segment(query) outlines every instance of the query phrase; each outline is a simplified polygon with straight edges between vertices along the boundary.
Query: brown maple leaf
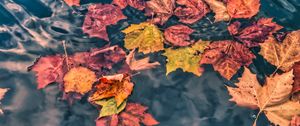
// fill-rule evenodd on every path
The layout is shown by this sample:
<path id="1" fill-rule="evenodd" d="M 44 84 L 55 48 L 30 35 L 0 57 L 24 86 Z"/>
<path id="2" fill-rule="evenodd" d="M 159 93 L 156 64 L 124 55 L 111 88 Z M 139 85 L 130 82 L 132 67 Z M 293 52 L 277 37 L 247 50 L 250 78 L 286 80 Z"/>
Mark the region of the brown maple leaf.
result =
<path id="1" fill-rule="evenodd" d="M 67 5 L 70 6 L 80 6 L 80 0 L 64 0 Z"/>
<path id="2" fill-rule="evenodd" d="M 126 110 L 117 115 L 113 115 L 108 117 L 101 118 L 96 121 L 96 126 L 140 126 L 140 123 L 144 124 L 145 126 L 149 126 L 158 125 L 159 123 L 159 122 L 155 120 L 151 114 L 147 113 L 146 112 L 146 111 L 148 108 L 139 104 L 135 103 L 128 103 L 128 104 L 125 109 Z"/>
<path id="3" fill-rule="evenodd" d="M 115 24 L 119 21 L 123 19 L 126 19 L 126 16 L 124 16 L 120 8 L 116 6 L 109 4 L 93 4 L 88 7 L 88 12 L 86 15 L 82 28 L 83 32 L 88 34 L 91 37 L 96 37 L 101 38 L 107 41 L 109 40 L 108 35 L 106 30 L 106 26 Z"/>
<path id="4" fill-rule="evenodd" d="M 174 46 L 186 46 L 190 45 L 194 43 L 195 42 L 190 40 L 190 36 L 189 35 L 195 31 L 187 26 L 183 25 L 173 25 L 175 26 L 168 27 L 164 32 L 164 36 L 167 41 L 166 43 L 171 45 Z"/>
<path id="5" fill-rule="evenodd" d="M 230 80 L 233 75 L 239 70 L 241 66 L 247 66 L 251 64 L 253 59 L 255 58 L 255 55 L 251 53 L 251 52 L 248 48 L 241 44 L 233 41 L 226 40 L 224 41 L 217 41 L 210 44 L 205 50 L 200 61 L 200 66 L 204 64 L 212 64 L 214 69 L 220 73 L 223 77 L 229 80 Z M 202 69 L 204 68 L 199 68 Z"/>
<path id="6" fill-rule="evenodd" d="M 180 6 L 176 8 L 174 13 L 179 19 L 179 21 L 185 23 L 190 24 L 194 23 L 199 20 L 203 18 L 206 14 L 210 12 L 210 10 L 206 4 L 201 0 L 177 0 L 176 3 L 182 6 Z"/>
<path id="7" fill-rule="evenodd" d="M 143 0 L 113 0 L 112 4 L 119 6 L 122 10 L 123 9 L 129 5 L 130 6 L 139 10 L 144 10 L 145 8 L 145 1 Z"/>
<path id="8" fill-rule="evenodd" d="M 230 16 L 230 17 L 235 18 L 250 18 L 257 14 L 259 12 L 260 4 L 260 0 L 227 0 L 227 10 Z"/>
<path id="9" fill-rule="evenodd" d="M 146 16 L 150 16 L 152 17 L 151 22 L 157 24 L 163 25 L 172 15 L 175 7 L 175 0 L 151 0 L 146 2 Z"/>
<path id="10" fill-rule="evenodd" d="M 95 85 L 94 90 L 95 90 L 89 98 L 90 103 L 91 102 L 95 102 L 96 100 L 100 100 L 106 98 L 114 97 L 118 106 L 130 95 L 133 89 L 134 84 L 131 81 L 131 77 L 125 74 L 115 74 L 117 75 L 105 76 L 104 76 L 101 78 L 99 83 Z"/>
<path id="11" fill-rule="evenodd" d="M 155 62 L 151 63 L 149 62 L 150 60 L 150 58 L 148 57 L 142 59 L 136 60 L 134 56 L 135 56 L 135 49 L 131 51 L 126 57 L 126 62 L 130 69 L 130 70 L 135 71 L 145 70 L 155 68 L 155 67 L 160 65 L 160 63 L 159 62 Z"/>

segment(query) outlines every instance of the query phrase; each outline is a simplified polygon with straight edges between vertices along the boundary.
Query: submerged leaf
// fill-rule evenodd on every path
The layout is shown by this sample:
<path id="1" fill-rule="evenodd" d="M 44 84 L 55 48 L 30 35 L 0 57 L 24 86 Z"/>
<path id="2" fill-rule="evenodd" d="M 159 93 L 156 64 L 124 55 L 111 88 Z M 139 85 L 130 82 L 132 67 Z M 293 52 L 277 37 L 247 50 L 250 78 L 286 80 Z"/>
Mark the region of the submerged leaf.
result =
<path id="1" fill-rule="evenodd" d="M 261 45 L 261 49 L 259 53 L 260 54 L 270 63 L 274 65 L 279 69 L 286 72 L 291 70 L 294 64 L 295 63 L 299 61 L 300 61 L 300 30 L 296 31 L 294 31 L 288 34 L 282 43 L 277 41 L 274 37 L 270 37 L 263 43 L 259 45 Z"/>
<path id="2" fill-rule="evenodd" d="M 116 99 L 117 106 L 120 106 L 123 101 L 130 95 L 133 89 L 134 84 L 131 82 L 130 77 L 130 76 L 122 74 L 118 74 L 114 75 L 108 76 L 103 76 L 98 84 L 96 84 L 94 88 L 95 90 L 91 96 L 89 97 L 89 101 L 92 102 L 106 98 L 109 98 L 114 97 L 115 101 Z"/>
<path id="3" fill-rule="evenodd" d="M 183 69 L 184 72 L 191 72 L 198 76 L 200 76 L 202 73 L 199 71 L 198 70 L 199 66 L 198 63 L 202 57 L 201 54 L 210 42 L 206 41 L 201 41 L 201 40 L 197 42 L 189 47 L 184 47 L 176 49 L 169 48 L 165 49 L 165 53 L 163 55 L 167 57 L 166 71 L 166 75 L 167 75 L 171 72 L 174 71 L 179 68 Z"/>
<path id="4" fill-rule="evenodd" d="M 126 62 L 130 69 L 133 71 L 147 70 L 148 69 L 155 68 L 155 67 L 160 65 L 160 63 L 159 62 L 155 62 L 151 63 L 149 62 L 150 60 L 150 58 L 148 57 L 142 59 L 136 60 L 134 56 L 135 54 L 135 50 L 132 50 L 126 57 Z"/>
<path id="5" fill-rule="evenodd" d="M 227 8 L 229 15 L 233 18 L 250 18 L 257 14 L 259 12 L 260 4 L 260 0 L 227 0 Z"/>
<path id="6" fill-rule="evenodd" d="M 9 89 L 8 88 L 0 88 L 0 101 L 3 99 L 6 93 Z M 0 109 L 0 115 L 2 115 L 4 113 L 2 109 Z M 0 103 L 2 103 L 0 102 Z"/>
<path id="7" fill-rule="evenodd" d="M 146 2 L 146 16 L 152 16 L 150 17 L 154 19 L 151 19 L 152 24 L 153 23 L 162 25 L 172 16 L 175 6 L 175 0 L 151 0 Z"/>
<path id="8" fill-rule="evenodd" d="M 226 5 L 221 1 L 217 0 L 204 0 L 209 6 L 211 10 L 215 13 L 215 22 L 224 21 L 229 21 L 230 19 L 230 17 L 227 11 Z"/>
<path id="9" fill-rule="evenodd" d="M 223 77 L 229 80 L 230 80 L 233 75 L 239 70 L 241 66 L 248 66 L 252 63 L 252 59 L 256 58 L 255 57 L 248 48 L 241 44 L 233 41 L 227 40 L 223 41 L 217 41 L 210 44 L 205 51 L 204 50 L 203 56 L 200 62 L 200 66 L 204 64 L 212 64 L 214 69 L 220 73 Z"/>
<path id="10" fill-rule="evenodd" d="M 183 25 L 175 25 L 170 27 L 169 26 L 166 30 L 165 28 L 164 35 L 165 39 L 167 40 L 167 44 L 169 44 L 173 46 L 187 46 L 193 44 L 193 41 L 190 40 L 190 36 L 189 35 L 195 31 L 187 26 Z"/>
<path id="11" fill-rule="evenodd" d="M 93 4 L 88 7 L 88 12 L 86 15 L 82 28 L 83 32 L 89 34 L 90 37 L 97 37 L 103 39 L 107 41 L 109 40 L 108 35 L 106 29 L 107 26 L 110 25 L 116 24 L 119 20 L 126 19 L 126 16 L 124 16 L 120 8 L 116 6 L 114 6 L 110 4 Z"/>
<path id="12" fill-rule="evenodd" d="M 64 77 L 64 90 L 66 93 L 70 92 L 74 92 L 82 94 L 82 95 L 86 93 L 92 89 L 92 86 L 95 81 L 96 81 L 96 77 L 95 73 L 87 68 L 83 67 L 76 67 L 74 68 L 73 68 L 69 71 L 68 71 Z"/>
<path id="13" fill-rule="evenodd" d="M 124 41 L 125 41 L 125 47 L 128 49 L 133 49 L 138 48 L 139 50 L 139 52 L 143 52 L 145 54 L 158 51 L 163 50 L 163 43 L 164 39 L 162 34 L 160 30 L 154 25 L 149 23 L 142 23 L 138 24 L 132 24 L 131 26 L 124 30 L 122 32 L 126 34 Z"/>
<path id="14" fill-rule="evenodd" d="M 176 8 L 174 13 L 179 19 L 179 21 L 185 23 L 190 24 L 194 23 L 199 20 L 203 18 L 206 14 L 210 12 L 210 11 L 207 5 L 201 0 L 177 0 L 176 3 L 182 6 L 180 6 Z"/>

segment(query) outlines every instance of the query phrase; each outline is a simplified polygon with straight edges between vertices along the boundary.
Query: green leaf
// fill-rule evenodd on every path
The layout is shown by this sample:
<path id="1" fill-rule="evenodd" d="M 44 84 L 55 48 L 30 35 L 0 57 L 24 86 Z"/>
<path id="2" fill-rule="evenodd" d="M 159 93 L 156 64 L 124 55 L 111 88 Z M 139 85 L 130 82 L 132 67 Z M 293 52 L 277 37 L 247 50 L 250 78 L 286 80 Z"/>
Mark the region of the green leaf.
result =
<path id="1" fill-rule="evenodd" d="M 126 104 L 127 101 L 121 102 L 123 103 L 119 105 L 121 106 L 117 106 L 116 100 L 114 98 L 111 98 L 107 99 L 99 100 L 95 102 L 97 105 L 101 105 L 102 106 L 99 116 L 99 118 L 107 116 L 109 116 L 120 113 L 125 108 Z"/>

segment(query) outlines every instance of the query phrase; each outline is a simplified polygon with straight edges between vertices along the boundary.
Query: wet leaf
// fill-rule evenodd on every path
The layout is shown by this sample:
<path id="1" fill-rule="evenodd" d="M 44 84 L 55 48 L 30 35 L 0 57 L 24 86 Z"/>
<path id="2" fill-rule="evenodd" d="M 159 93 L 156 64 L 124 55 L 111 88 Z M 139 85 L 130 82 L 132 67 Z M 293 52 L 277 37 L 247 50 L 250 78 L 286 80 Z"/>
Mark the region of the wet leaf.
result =
<path id="1" fill-rule="evenodd" d="M 206 49 L 203 54 L 203 56 L 200 62 L 200 66 L 204 64 L 212 64 L 213 68 L 217 71 L 225 78 L 229 80 L 230 80 L 233 75 L 239 70 L 241 66 L 248 66 L 252 63 L 252 59 L 256 58 L 255 57 L 248 48 L 241 44 L 233 41 L 227 40 L 223 41 L 217 41 L 210 44 Z"/>
<path id="2" fill-rule="evenodd" d="M 272 18 L 262 18 L 250 26 L 247 27 L 243 29 L 240 29 L 240 27 L 241 23 L 237 21 L 238 22 L 235 22 L 228 27 L 228 31 L 238 40 L 242 42 L 248 47 L 252 47 L 259 46 L 259 43 L 261 43 L 265 41 L 269 36 L 272 36 L 272 34 L 283 28 L 283 27 L 273 22 L 272 23 Z"/>
<path id="3" fill-rule="evenodd" d="M 300 124 L 300 116 L 298 115 L 296 115 L 292 118 L 291 122 L 291 126 L 299 126 Z"/>
<path id="4" fill-rule="evenodd" d="M 206 41 L 201 41 L 201 40 L 197 42 L 189 47 L 184 47 L 176 49 L 169 48 L 165 49 L 165 53 L 162 54 L 167 57 L 166 71 L 166 75 L 167 75 L 173 71 L 174 71 L 179 68 L 180 68 L 185 72 L 191 72 L 198 76 L 199 76 L 202 74 L 199 70 L 198 72 L 199 66 L 198 64 L 201 58 L 201 54 L 210 42 Z M 199 54 L 200 52 L 200 56 Z"/>
<path id="5" fill-rule="evenodd" d="M 150 63 L 150 58 L 148 57 L 142 59 L 136 60 L 134 56 L 135 56 L 135 50 L 132 50 L 126 57 L 126 62 L 131 70 L 134 71 L 138 71 L 150 69 L 155 68 L 155 67 L 161 65 L 159 64 L 161 63 L 157 62 Z"/>
<path id="6" fill-rule="evenodd" d="M 70 6 L 80 6 L 80 0 L 64 0 L 67 5 Z"/>
<path id="7" fill-rule="evenodd" d="M 259 12 L 260 4 L 260 0 L 227 0 L 227 9 L 230 16 L 230 17 L 235 18 L 250 18 L 257 14 Z"/>
<path id="8" fill-rule="evenodd" d="M 135 103 L 128 103 L 124 111 L 117 115 L 113 115 L 109 117 L 107 117 L 101 118 L 96 121 L 96 126 L 140 126 L 140 123 L 144 124 L 145 126 L 149 126 L 158 125 L 159 123 L 159 122 L 155 120 L 151 114 L 147 113 L 146 112 L 146 111 L 148 108 L 139 104 Z"/>
<path id="9" fill-rule="evenodd" d="M 0 88 L 0 101 L 3 99 L 6 93 L 9 89 L 8 88 Z M 2 109 L 0 109 L 0 115 L 1 115 L 5 113 L 3 111 Z M 2 103 L 0 102 L 0 103 Z"/>
<path id="10" fill-rule="evenodd" d="M 194 23 L 199 20 L 203 18 L 209 11 L 210 13 L 210 11 L 207 5 L 201 0 L 177 0 L 176 3 L 180 6 L 176 8 L 174 14 L 178 17 L 180 22 L 190 24 Z"/>
<path id="11" fill-rule="evenodd" d="M 124 30 L 122 32 L 126 34 L 124 41 L 125 41 L 125 47 L 128 49 L 133 49 L 138 48 L 139 50 L 139 52 L 143 52 L 145 54 L 158 51 L 163 50 L 163 43 L 164 39 L 162 34 L 160 30 L 154 25 L 149 23 L 142 23 L 138 24 L 132 24 L 131 26 Z"/>
<path id="12" fill-rule="evenodd" d="M 127 6 L 129 5 L 130 6 L 139 10 L 144 10 L 145 8 L 145 1 L 143 0 L 113 0 L 112 4 L 114 4 L 118 6 L 122 9 L 123 9 Z"/>
<path id="13" fill-rule="evenodd" d="M 92 89 L 93 84 L 96 80 L 96 74 L 92 71 L 87 68 L 83 67 L 76 67 L 71 69 L 70 69 L 66 74 L 63 79 L 64 79 L 64 90 L 66 93 L 70 92 L 74 92 L 82 94 L 82 95 L 88 92 Z"/>
<path id="14" fill-rule="evenodd" d="M 88 7 L 88 12 L 86 15 L 82 28 L 83 32 L 88 34 L 91 37 L 97 37 L 103 39 L 107 41 L 109 40 L 108 35 L 106 30 L 106 26 L 115 24 L 119 21 L 123 19 L 126 19 L 126 16 L 124 16 L 120 8 L 116 6 L 109 4 L 93 4 Z"/>
<path id="15" fill-rule="evenodd" d="M 189 35 L 195 31 L 187 26 L 183 25 L 175 25 L 170 27 L 169 26 L 166 30 L 165 28 L 164 35 L 165 39 L 167 40 L 167 44 L 174 46 L 187 46 L 193 44 L 193 41 L 190 40 L 190 36 Z"/>
<path id="16" fill-rule="evenodd" d="M 300 61 L 300 30 L 296 31 L 294 31 L 288 34 L 282 43 L 277 41 L 274 37 L 270 37 L 263 43 L 259 45 L 261 45 L 261 49 L 259 53 L 260 54 L 270 63 L 274 65 L 279 69 L 286 72 L 292 69 L 293 65 L 297 62 Z"/>
<path id="17" fill-rule="evenodd" d="M 227 11 L 226 5 L 222 2 L 218 0 L 204 0 L 209 6 L 211 10 L 215 13 L 215 22 L 224 21 L 229 21 L 230 19 L 230 17 Z"/>
<path id="18" fill-rule="evenodd" d="M 134 84 L 131 81 L 129 76 L 128 75 L 120 74 L 115 74 L 117 75 L 106 76 L 102 76 L 104 77 L 100 78 L 100 82 L 97 84 L 96 84 L 94 88 L 95 90 L 89 98 L 90 103 L 91 102 L 94 102 L 105 98 L 109 98 L 114 97 L 118 106 L 120 106 L 123 101 L 130 95 L 133 89 Z"/>
<path id="19" fill-rule="evenodd" d="M 293 98 L 299 101 L 300 101 L 300 62 L 297 62 L 293 67 L 294 75 L 295 75 L 294 79 L 294 83 L 292 93 L 294 94 Z"/>
<path id="20" fill-rule="evenodd" d="M 151 0 L 146 2 L 146 16 L 151 16 L 152 19 L 151 20 L 152 23 L 163 25 L 173 14 L 173 13 L 175 6 L 175 0 Z"/>
<path id="21" fill-rule="evenodd" d="M 110 98 L 108 99 L 103 99 L 95 102 L 95 104 L 102 106 L 99 116 L 99 118 L 107 116 L 111 116 L 112 115 L 117 114 L 124 110 L 126 105 L 126 101 L 125 101 L 119 106 L 118 107 L 115 99 L 116 98 Z"/>

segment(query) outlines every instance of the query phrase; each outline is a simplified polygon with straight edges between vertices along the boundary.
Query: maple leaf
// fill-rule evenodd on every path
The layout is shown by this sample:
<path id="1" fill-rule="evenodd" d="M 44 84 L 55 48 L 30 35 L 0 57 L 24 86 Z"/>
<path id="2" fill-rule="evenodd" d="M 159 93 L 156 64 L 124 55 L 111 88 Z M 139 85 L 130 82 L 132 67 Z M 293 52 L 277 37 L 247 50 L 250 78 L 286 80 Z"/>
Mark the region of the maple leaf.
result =
<path id="1" fill-rule="evenodd" d="M 2 100 L 9 89 L 7 88 L 0 88 L 0 100 Z M 4 113 L 2 109 L 0 109 L 0 115 L 2 115 Z"/>
<path id="2" fill-rule="evenodd" d="M 198 76 L 200 76 L 202 72 L 198 71 L 199 65 L 197 64 L 200 60 L 201 58 L 201 54 L 198 53 L 203 53 L 204 50 L 210 42 L 206 41 L 203 41 L 199 40 L 199 41 L 189 47 L 184 47 L 176 49 L 169 48 L 165 49 L 165 53 L 162 54 L 167 57 L 166 71 L 166 75 L 167 75 L 173 71 L 174 71 L 179 68 L 180 68 L 185 72 L 191 72 Z"/>
<path id="3" fill-rule="evenodd" d="M 120 106 L 123 101 L 130 95 L 133 89 L 134 84 L 131 82 L 130 77 L 130 76 L 123 74 L 115 74 L 117 75 L 106 76 L 102 76 L 104 77 L 100 78 L 100 82 L 97 84 L 96 84 L 94 88 L 95 90 L 89 98 L 90 103 L 91 102 L 94 102 L 101 99 L 114 97 L 118 106 Z"/>
<path id="4" fill-rule="evenodd" d="M 291 126 L 299 126 L 300 124 L 300 116 L 296 115 L 292 118 L 291 122 Z"/>
<path id="5" fill-rule="evenodd" d="M 252 59 L 256 58 L 255 57 L 248 48 L 241 44 L 233 41 L 227 40 L 223 41 L 217 41 L 210 44 L 205 50 L 202 57 L 201 61 L 199 62 L 200 66 L 204 64 L 212 64 L 213 68 L 217 71 L 225 78 L 229 80 L 230 80 L 233 75 L 239 70 L 241 66 L 248 66 L 252 63 Z M 204 68 L 200 68 L 201 71 Z"/>
<path id="6" fill-rule="evenodd" d="M 125 45 L 124 46 L 128 49 L 132 49 L 139 48 L 139 52 L 143 52 L 145 54 L 158 51 L 163 50 L 163 43 L 164 39 L 162 34 L 160 30 L 154 25 L 149 23 L 142 23 L 138 24 L 132 24 L 131 26 L 124 30 L 122 32 L 126 34 L 124 41 L 125 41 Z"/>
<path id="7" fill-rule="evenodd" d="M 240 106 L 248 107 L 254 109 L 259 108 L 260 110 L 258 115 L 262 112 L 264 112 L 270 121 L 281 126 L 288 126 L 293 116 L 300 114 L 300 103 L 289 100 L 291 95 L 293 80 L 294 74 L 293 76 L 293 71 L 289 71 L 289 72 L 278 75 L 278 74 L 272 77 L 268 77 L 265 82 L 264 86 L 260 86 L 260 85 L 256 78 L 256 75 L 251 73 L 249 69 L 245 68 L 245 70 L 242 76 L 237 84 L 238 88 L 227 87 L 229 94 L 233 97 L 229 100 L 236 102 Z"/>
<path id="8" fill-rule="evenodd" d="M 158 62 L 149 63 L 150 59 L 149 57 L 144 58 L 139 60 L 136 60 L 134 56 L 135 54 L 135 49 L 131 51 L 126 57 L 126 62 L 131 70 L 136 71 L 145 70 L 149 69 L 154 68 L 159 65 L 161 64 Z"/>
<path id="9" fill-rule="evenodd" d="M 125 101 L 119 106 L 118 107 L 115 99 L 116 98 L 111 98 L 107 99 L 103 99 L 98 101 L 95 101 L 95 104 L 98 105 L 102 106 L 100 113 L 98 118 L 105 117 L 105 116 L 109 116 L 120 113 L 120 112 L 124 110 L 126 105 L 126 101 Z"/>
<path id="10" fill-rule="evenodd" d="M 272 23 L 272 18 L 262 18 L 250 26 L 247 27 L 243 29 L 240 29 L 241 23 L 237 21 L 238 22 L 235 22 L 228 27 L 228 31 L 238 40 L 242 42 L 248 47 L 253 47 L 258 46 L 260 45 L 258 44 L 263 42 L 270 36 L 274 33 L 283 28 L 283 27 L 273 22 Z"/>
<path id="11" fill-rule="evenodd" d="M 64 92 L 68 93 L 69 92 L 76 92 L 82 94 L 82 95 L 86 93 L 92 89 L 93 84 L 96 80 L 96 76 L 95 73 L 87 68 L 83 67 L 77 67 L 70 69 L 65 75 L 63 79 L 64 79 Z"/>
<path id="12" fill-rule="evenodd" d="M 123 9 L 127 6 L 129 5 L 130 6 L 139 10 L 144 10 L 145 8 L 145 1 L 143 0 L 113 0 L 112 4 L 119 6 L 122 10 Z"/>
<path id="13" fill-rule="evenodd" d="M 230 19 L 230 17 L 227 11 L 226 5 L 222 2 L 218 0 L 204 0 L 209 6 L 211 10 L 215 13 L 215 21 L 213 22 L 225 21 L 229 21 Z"/>
<path id="14" fill-rule="evenodd" d="M 230 17 L 235 18 L 250 18 L 257 14 L 259 12 L 260 4 L 260 0 L 227 0 L 227 10 Z"/>
<path id="15" fill-rule="evenodd" d="M 295 75 L 293 88 L 292 93 L 294 94 L 293 98 L 300 101 L 300 62 L 297 62 L 293 67 L 294 75 Z"/>
<path id="16" fill-rule="evenodd" d="M 120 8 L 116 6 L 109 4 L 93 4 L 88 7 L 88 12 L 86 15 L 82 28 L 83 32 L 88 34 L 91 37 L 97 37 L 103 39 L 107 41 L 109 40 L 108 35 L 106 29 L 107 26 L 110 25 L 116 24 L 119 20 L 126 19 L 127 17 L 123 15 L 123 14 Z"/>
<path id="17" fill-rule="evenodd" d="M 291 70 L 294 64 L 295 63 L 299 61 L 300 61 L 300 30 L 296 31 L 294 31 L 288 34 L 282 43 L 278 42 L 277 41 L 273 36 L 269 37 L 265 42 L 260 44 L 261 45 L 261 49 L 259 53 L 260 54 L 270 63 L 276 66 L 278 70 L 279 69 L 280 69 L 285 72 Z"/>
<path id="18" fill-rule="evenodd" d="M 154 19 L 151 19 L 151 22 L 157 24 L 163 25 L 172 15 L 175 7 L 175 0 L 151 0 L 146 2 L 146 11 L 145 15 L 148 16 L 150 16 Z"/>
<path id="19" fill-rule="evenodd" d="M 175 46 L 187 46 L 193 44 L 193 42 L 191 42 L 189 35 L 195 31 L 187 26 L 183 25 L 175 25 L 170 27 L 169 26 L 166 30 L 165 28 L 164 35 L 164 36 L 167 41 L 167 45 L 168 44 Z"/>
<path id="20" fill-rule="evenodd" d="M 179 21 L 185 23 L 190 24 L 194 23 L 199 20 L 203 18 L 206 14 L 210 12 L 210 11 L 207 5 L 201 0 L 177 0 L 176 3 L 182 6 L 177 7 L 174 12 L 174 13 L 179 19 Z"/>
<path id="21" fill-rule="evenodd" d="M 155 120 L 151 114 L 147 113 L 146 112 L 146 111 L 148 108 L 139 104 L 135 103 L 128 103 L 128 104 L 125 109 L 126 110 L 117 115 L 113 115 L 109 117 L 107 117 L 101 118 L 96 121 L 96 126 L 136 126 L 140 126 L 140 123 L 142 123 L 146 126 L 151 126 L 160 124 L 159 123 L 159 122 Z"/>
<path id="22" fill-rule="evenodd" d="M 80 0 L 64 0 L 67 5 L 70 6 L 80 6 Z"/>

